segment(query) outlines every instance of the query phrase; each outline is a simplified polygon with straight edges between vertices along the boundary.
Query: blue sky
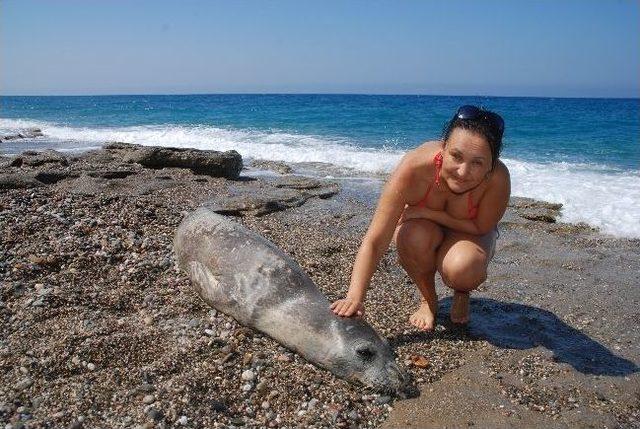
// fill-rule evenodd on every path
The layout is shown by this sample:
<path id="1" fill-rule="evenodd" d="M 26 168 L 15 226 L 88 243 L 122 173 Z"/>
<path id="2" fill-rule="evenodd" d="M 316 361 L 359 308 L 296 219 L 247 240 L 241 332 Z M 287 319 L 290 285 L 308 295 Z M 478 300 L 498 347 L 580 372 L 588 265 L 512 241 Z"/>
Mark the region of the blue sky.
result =
<path id="1" fill-rule="evenodd" d="M 0 0 L 0 95 L 188 93 L 343 93 L 601 97 L 640 97 L 640 3 L 636 0 L 437 1 L 421 0 L 369 1 L 359 0 L 329 1 L 226 1 L 60 0 L 54 1 Z"/>

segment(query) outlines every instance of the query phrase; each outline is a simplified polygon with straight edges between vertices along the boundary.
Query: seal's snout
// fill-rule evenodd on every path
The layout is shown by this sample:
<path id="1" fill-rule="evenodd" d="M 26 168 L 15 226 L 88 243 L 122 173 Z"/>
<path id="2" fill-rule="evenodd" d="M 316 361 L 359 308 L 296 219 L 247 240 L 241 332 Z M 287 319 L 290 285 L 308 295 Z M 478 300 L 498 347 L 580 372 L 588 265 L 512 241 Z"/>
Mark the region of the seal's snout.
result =
<path id="1" fill-rule="evenodd" d="M 404 399 L 418 396 L 417 390 L 409 375 L 404 372 L 394 361 L 389 361 L 386 366 L 386 371 L 388 375 L 388 391 Z"/>

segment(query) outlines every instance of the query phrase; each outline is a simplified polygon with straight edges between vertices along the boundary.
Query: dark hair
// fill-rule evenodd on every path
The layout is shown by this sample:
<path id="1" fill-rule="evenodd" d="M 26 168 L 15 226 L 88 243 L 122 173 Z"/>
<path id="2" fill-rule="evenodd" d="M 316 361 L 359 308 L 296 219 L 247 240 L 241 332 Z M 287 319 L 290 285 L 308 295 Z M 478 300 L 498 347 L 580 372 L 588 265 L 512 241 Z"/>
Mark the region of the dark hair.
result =
<path id="1" fill-rule="evenodd" d="M 442 133 L 442 140 L 446 143 L 454 129 L 459 128 L 471 131 L 485 138 L 489 145 L 492 157 L 492 170 L 496 166 L 502 147 L 502 133 L 489 121 L 484 118 L 480 117 L 472 119 L 460 119 L 455 115 L 445 126 Z"/>

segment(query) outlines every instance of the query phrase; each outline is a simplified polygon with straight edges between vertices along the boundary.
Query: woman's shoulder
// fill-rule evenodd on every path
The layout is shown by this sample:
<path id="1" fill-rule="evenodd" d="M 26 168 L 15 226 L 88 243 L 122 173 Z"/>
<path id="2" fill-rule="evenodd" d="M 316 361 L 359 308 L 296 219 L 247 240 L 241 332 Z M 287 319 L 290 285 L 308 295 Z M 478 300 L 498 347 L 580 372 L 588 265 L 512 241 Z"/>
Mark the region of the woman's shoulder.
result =
<path id="1" fill-rule="evenodd" d="M 494 169 L 492 173 L 491 173 L 489 185 L 495 192 L 504 193 L 510 194 L 511 182 L 509 170 L 506 166 L 502 161 L 498 160 Z"/>
<path id="2" fill-rule="evenodd" d="M 417 165 L 431 164 L 436 153 L 442 150 L 442 141 L 427 141 L 410 151 L 408 151 L 402 160 L 407 162 L 411 165 Z"/>
<path id="3" fill-rule="evenodd" d="M 510 179 L 510 174 L 508 169 L 506 165 L 500 160 L 498 160 L 495 167 L 492 175 L 496 180 L 503 181 L 509 181 Z"/>
<path id="4" fill-rule="evenodd" d="M 442 143 L 438 141 L 428 141 L 406 153 L 392 175 L 389 182 L 406 194 L 408 188 L 410 193 L 417 189 L 421 189 L 427 185 L 426 182 L 432 179 L 435 169 L 434 156 L 442 147 Z M 407 196 L 411 199 L 415 196 Z"/>

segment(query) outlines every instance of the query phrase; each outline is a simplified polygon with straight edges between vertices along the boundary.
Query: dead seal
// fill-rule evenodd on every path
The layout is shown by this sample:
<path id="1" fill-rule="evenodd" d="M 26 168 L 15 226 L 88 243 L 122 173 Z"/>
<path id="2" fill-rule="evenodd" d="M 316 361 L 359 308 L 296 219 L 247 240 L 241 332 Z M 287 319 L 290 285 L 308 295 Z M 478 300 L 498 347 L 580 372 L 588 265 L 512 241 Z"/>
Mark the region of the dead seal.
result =
<path id="1" fill-rule="evenodd" d="M 178 266 L 188 274 L 196 291 L 205 302 L 243 324 L 266 334 L 311 362 L 349 381 L 356 381 L 380 391 L 405 395 L 407 391 L 406 377 L 395 362 L 393 352 L 386 341 L 364 320 L 355 318 L 341 318 L 331 313 L 329 302 L 295 261 L 267 240 L 237 223 L 206 208 L 200 208 L 186 217 L 179 226 L 174 239 L 174 248 Z"/>

